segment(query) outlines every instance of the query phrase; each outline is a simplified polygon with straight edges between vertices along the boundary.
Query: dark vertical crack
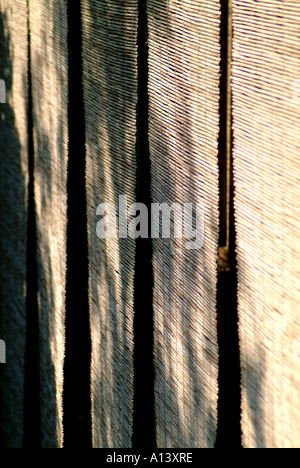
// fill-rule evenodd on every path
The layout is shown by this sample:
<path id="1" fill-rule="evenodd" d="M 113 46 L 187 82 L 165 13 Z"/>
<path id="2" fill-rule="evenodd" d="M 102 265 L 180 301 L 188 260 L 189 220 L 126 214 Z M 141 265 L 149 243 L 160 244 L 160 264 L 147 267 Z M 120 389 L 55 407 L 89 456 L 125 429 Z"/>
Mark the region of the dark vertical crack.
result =
<path id="1" fill-rule="evenodd" d="M 221 0 L 221 69 L 220 92 L 220 133 L 219 137 L 220 205 L 220 224 L 217 299 L 219 354 L 219 390 L 218 413 L 218 426 L 216 448 L 241 448 L 241 381 L 240 358 L 238 324 L 237 295 L 236 233 L 234 211 L 234 194 L 232 148 L 232 137 L 231 88 L 230 84 L 232 31 L 231 22 L 231 0 Z"/>
<path id="2" fill-rule="evenodd" d="M 228 0 L 221 0 L 221 19 L 220 32 L 221 54 L 220 67 L 221 71 L 220 84 L 220 94 L 219 111 L 220 119 L 219 142 L 219 205 L 220 221 L 219 246 L 226 246 L 227 243 L 228 221 L 227 205 L 228 201 L 228 178 L 227 169 L 228 153 L 227 149 L 228 137 L 227 127 L 228 85 L 228 77 L 230 71 L 228 65 Z"/>
<path id="3" fill-rule="evenodd" d="M 67 186 L 68 197 L 67 252 L 67 280 L 66 303 L 66 349 L 64 369 L 64 388 L 63 397 L 64 419 L 64 448 L 92 448 L 91 422 L 90 379 L 91 345 L 88 293 L 88 252 L 85 171 L 85 122 L 84 118 L 82 54 L 82 32 L 80 0 L 68 0 L 68 32 L 69 68 L 68 72 L 69 104 L 68 113 L 69 135 L 68 181 Z"/>
<path id="4" fill-rule="evenodd" d="M 219 359 L 219 390 L 218 417 L 217 448 L 237 448 L 241 447 L 241 395 L 240 382 L 241 378 L 240 369 L 239 339 L 238 328 L 237 295 L 237 272 L 235 259 L 227 254 L 226 249 L 220 249 L 218 273 L 218 293 L 217 297 L 218 319 Z"/>
<path id="5" fill-rule="evenodd" d="M 153 350 L 154 342 L 153 319 L 153 280 L 152 257 L 152 245 L 151 238 L 145 239 L 138 238 L 136 246 L 135 281 L 135 291 L 134 295 L 135 309 L 134 332 L 135 341 L 134 358 L 134 409 L 133 438 L 132 443 L 134 448 L 152 449 L 156 447 L 155 434 L 154 387 L 154 369 Z M 151 228 L 150 210 L 151 204 L 151 173 L 148 131 L 148 112 L 149 107 L 148 88 L 148 48 L 147 44 L 148 32 L 146 0 L 139 0 L 138 42 L 138 94 L 137 117 L 137 183 L 136 194 L 137 202 L 143 203 L 148 207 L 150 232 Z"/>
<path id="6" fill-rule="evenodd" d="M 34 186 L 34 154 L 33 131 L 33 109 L 32 86 L 31 53 L 31 44 L 29 14 L 29 2 L 27 2 L 28 54 L 28 72 L 27 81 L 28 91 L 27 114 L 28 152 L 28 170 L 29 174 L 28 195 L 28 216 L 27 239 L 27 274 L 26 281 L 27 285 L 26 302 L 26 337 L 25 360 L 24 395 L 24 448 L 39 448 L 41 443 L 40 422 L 40 404 L 39 355 L 39 314 L 37 297 L 38 291 L 37 252 L 37 234 L 35 201 Z"/>

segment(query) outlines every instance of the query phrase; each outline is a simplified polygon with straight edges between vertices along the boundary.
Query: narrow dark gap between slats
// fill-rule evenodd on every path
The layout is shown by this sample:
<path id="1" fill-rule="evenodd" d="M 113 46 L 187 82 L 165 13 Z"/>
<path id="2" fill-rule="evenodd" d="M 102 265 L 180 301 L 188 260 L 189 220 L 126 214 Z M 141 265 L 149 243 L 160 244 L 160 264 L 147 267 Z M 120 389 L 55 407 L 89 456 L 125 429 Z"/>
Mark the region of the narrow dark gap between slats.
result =
<path id="1" fill-rule="evenodd" d="M 63 400 L 64 448 L 91 448 L 92 444 L 91 423 L 90 374 L 91 352 L 91 340 L 89 316 L 88 287 L 88 253 L 85 172 L 85 128 L 82 79 L 82 32 L 80 0 L 68 0 L 68 43 L 69 55 L 68 59 L 69 67 L 68 73 L 69 99 L 68 117 L 69 131 L 69 153 L 67 190 L 68 194 L 67 253 L 66 328 L 66 348 L 64 368 L 64 385 Z"/>
<path id="2" fill-rule="evenodd" d="M 153 320 L 153 298 L 152 239 L 142 239 L 138 238 L 136 246 L 135 281 L 134 286 L 135 290 L 134 297 L 135 309 L 134 332 L 135 345 L 134 354 L 134 414 L 132 448 L 152 449 L 156 448 L 155 431 L 154 386 L 154 378 L 153 345 L 154 341 Z M 150 158 L 148 134 L 148 110 L 149 106 L 148 89 L 148 52 L 147 39 L 148 35 L 146 1 L 139 0 L 138 50 L 138 95 L 137 118 L 137 183 L 136 194 L 137 202 L 145 203 L 150 209 L 151 201 L 151 179 Z M 151 231 L 151 220 L 149 215 L 149 233 Z M 152 210 L 148 209 L 149 214 Z"/>
<path id="3" fill-rule="evenodd" d="M 28 216 L 27 239 L 27 274 L 26 281 L 27 285 L 26 300 L 26 337 L 25 360 L 24 389 L 24 448 L 39 448 L 41 444 L 40 423 L 40 391 L 39 368 L 39 317 L 37 297 L 38 290 L 37 261 L 37 240 L 35 199 L 34 190 L 34 156 L 33 133 L 33 112 L 31 62 L 31 43 L 29 17 L 29 4 L 27 1 L 28 53 L 28 84 L 27 121 L 28 145 L 28 170 L 29 174 L 28 195 Z"/>
<path id="4" fill-rule="evenodd" d="M 232 127 L 230 81 L 231 34 L 230 7 L 231 0 L 221 0 L 221 69 L 220 92 L 220 119 L 219 152 L 220 221 L 217 301 L 219 351 L 219 390 L 218 413 L 218 426 L 216 448 L 241 448 L 241 380 L 237 301 L 237 273 L 235 241 L 236 237 L 234 209 L 234 195 L 232 149 Z"/>

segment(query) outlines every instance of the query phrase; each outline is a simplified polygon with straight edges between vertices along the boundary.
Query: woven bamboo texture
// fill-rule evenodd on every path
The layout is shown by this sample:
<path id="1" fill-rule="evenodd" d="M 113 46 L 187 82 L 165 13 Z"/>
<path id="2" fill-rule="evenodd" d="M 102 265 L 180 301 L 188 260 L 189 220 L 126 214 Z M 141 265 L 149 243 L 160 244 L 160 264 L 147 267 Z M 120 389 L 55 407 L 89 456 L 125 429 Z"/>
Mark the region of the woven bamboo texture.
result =
<path id="1" fill-rule="evenodd" d="M 33 107 L 33 116 L 35 196 L 38 244 L 37 251 L 38 273 L 38 296 L 40 319 L 40 375 L 41 435 L 43 448 L 62 447 L 63 441 L 62 419 L 63 365 L 65 349 L 65 295 L 66 267 L 67 179 L 68 127 L 67 30 L 66 0 L 29 0 L 29 21 L 31 41 L 31 64 Z"/>
<path id="2" fill-rule="evenodd" d="M 26 311 L 25 306 L 26 284 L 27 193 L 28 177 L 28 149 L 26 103 L 27 105 L 27 75 L 28 71 L 27 52 L 27 12 L 25 0 L 1 0 L 0 11 L 0 78 L 4 80 L 6 85 L 6 103 L 0 104 L 0 290 L 0 331 L 1 339 L 5 340 L 7 353 L 5 365 L 1 365 L 1 377 L 0 400 L 2 420 L 3 445 L 8 448 L 13 447 L 18 448 L 22 446 L 23 436 L 23 408 Z"/>
<path id="3" fill-rule="evenodd" d="M 300 2 L 286 0 L 274 1 L 233 0 L 233 108 L 235 203 L 237 237 L 238 287 L 238 304 L 242 367 L 242 420 L 243 442 L 245 447 L 287 448 L 299 446 L 300 434 L 300 379 L 299 354 L 300 324 L 299 317 L 300 283 L 299 199 L 300 195 L 300 107 L 299 102 L 300 50 Z"/>
<path id="4" fill-rule="evenodd" d="M 83 53 L 85 114 L 86 124 L 86 178 L 88 223 L 90 304 L 92 345 L 91 386 L 93 434 L 93 446 L 98 448 L 109 447 L 130 447 L 132 435 L 133 391 L 133 294 L 135 243 L 132 239 L 109 238 L 105 239 L 98 238 L 96 231 L 97 225 L 101 218 L 95 214 L 100 203 L 111 203 L 118 213 L 120 195 L 126 195 L 129 205 L 135 201 L 136 156 L 135 158 L 136 135 L 137 75 L 137 0 L 112 2 L 82 0 L 83 22 Z"/>
<path id="5" fill-rule="evenodd" d="M 218 133 L 219 67 L 220 53 L 219 40 L 220 6 L 218 1 L 205 1 L 201 2 L 183 1 L 148 0 L 149 42 L 150 149 L 152 168 L 152 201 L 156 203 L 179 203 L 182 208 L 184 203 L 198 203 L 204 211 L 204 244 L 200 249 L 188 250 L 185 238 L 153 239 L 155 358 L 156 379 L 155 384 L 157 436 L 157 443 L 159 448 L 175 448 L 212 447 L 215 441 L 217 420 L 217 380 L 218 358 L 216 328 L 216 300 L 218 221 Z"/>

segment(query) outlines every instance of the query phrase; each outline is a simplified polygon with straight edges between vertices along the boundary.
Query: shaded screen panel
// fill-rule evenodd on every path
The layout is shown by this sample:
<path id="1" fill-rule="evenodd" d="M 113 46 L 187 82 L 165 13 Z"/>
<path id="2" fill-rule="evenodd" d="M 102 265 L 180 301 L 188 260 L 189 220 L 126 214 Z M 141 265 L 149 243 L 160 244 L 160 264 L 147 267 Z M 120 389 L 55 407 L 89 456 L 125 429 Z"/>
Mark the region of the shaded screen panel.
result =
<path id="1" fill-rule="evenodd" d="M 135 158 L 136 134 L 137 75 L 137 0 L 121 1 L 116 2 L 82 0 L 83 24 L 83 51 L 85 115 L 86 123 L 86 174 L 89 270 L 89 293 L 92 345 L 91 386 L 93 433 L 93 447 L 126 448 L 131 446 L 133 399 L 133 292 L 135 245 L 134 240 L 127 238 L 119 238 L 120 231 L 111 232 L 112 224 L 106 224 L 107 230 L 100 233 L 100 222 L 106 212 L 119 214 L 119 197 L 123 195 L 126 208 L 134 202 L 136 170 Z M 98 206 L 105 203 L 110 203 L 101 212 L 97 210 Z"/>
<path id="2" fill-rule="evenodd" d="M 66 191 L 67 175 L 68 135 L 67 127 L 68 123 L 67 29 L 66 0 L 30 0 L 29 5 L 31 44 L 31 61 L 33 109 L 35 199 L 36 203 L 38 282 L 38 295 L 40 318 L 40 395 L 42 448 L 49 448 L 61 447 L 63 443 L 62 414 L 63 366 L 65 343 L 65 303 L 67 195 Z"/>
<path id="3" fill-rule="evenodd" d="M 27 213 L 28 159 L 27 118 L 26 114 L 28 91 L 27 79 L 28 75 L 27 9 L 25 0 L 1 0 L 0 11 L 0 79 L 3 80 L 0 107 L 0 338 L 6 342 L 6 364 L 0 364 L 0 410 L 2 442 L 4 448 L 21 448 L 23 441 L 24 360 L 25 354 L 26 324 L 26 259 Z"/>
<path id="4" fill-rule="evenodd" d="M 246 447 L 297 447 L 300 441 L 300 369 L 299 365 L 300 335 L 299 305 L 300 301 L 300 243 L 299 239 L 300 157 L 300 4 L 292 0 L 276 1 L 233 0 L 233 105 L 235 202 L 237 237 L 238 287 L 238 308 L 240 320 L 240 329 L 243 395 L 242 400 L 242 420 L 243 442 Z"/>
<path id="5" fill-rule="evenodd" d="M 216 297 L 218 230 L 218 180 L 219 74 L 220 48 L 219 44 L 220 10 L 219 1 L 184 1 L 148 0 L 149 38 L 150 149 L 152 168 L 152 201 L 156 203 L 177 204 L 177 213 L 171 225 L 171 238 L 153 239 L 155 358 L 156 379 L 155 383 L 157 438 L 158 448 L 174 448 L 213 447 L 216 438 L 218 357 L 216 323 Z M 184 223 L 183 214 L 188 208 L 188 204 L 193 204 L 192 224 L 188 216 Z M 153 226 L 163 223 L 153 216 Z M 176 239 L 172 229 L 175 225 L 179 230 Z M 168 210 L 164 211 L 165 223 L 168 217 Z M 180 237 L 180 226 L 184 230 Z"/>

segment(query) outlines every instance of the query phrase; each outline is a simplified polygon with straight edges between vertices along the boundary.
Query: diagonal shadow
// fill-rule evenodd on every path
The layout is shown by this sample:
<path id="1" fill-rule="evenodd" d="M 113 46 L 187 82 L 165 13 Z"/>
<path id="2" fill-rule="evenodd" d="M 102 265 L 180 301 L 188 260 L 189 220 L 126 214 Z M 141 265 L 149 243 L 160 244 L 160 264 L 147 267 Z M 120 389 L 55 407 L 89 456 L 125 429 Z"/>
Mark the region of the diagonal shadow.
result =
<path id="1" fill-rule="evenodd" d="M 41 39 L 42 47 L 38 52 L 32 48 L 31 23 L 29 22 L 28 44 L 29 72 L 28 82 L 29 88 L 28 121 L 29 153 L 29 204 L 27 270 L 28 283 L 27 310 L 27 345 L 24 442 L 27 447 L 58 448 L 60 444 L 58 430 L 60 424 L 57 400 L 56 372 L 53 354 L 57 354 L 57 324 L 55 318 L 57 303 L 59 299 L 56 295 L 54 271 L 56 271 L 53 259 L 51 255 L 51 245 L 58 240 L 50 236 L 38 214 L 37 200 L 42 206 L 46 213 L 52 203 L 56 189 L 54 185 L 53 162 L 55 160 L 54 145 L 57 150 L 58 161 L 56 171 L 60 170 L 61 181 L 66 179 L 64 164 L 65 156 L 64 131 L 65 123 L 61 114 L 56 133 L 50 133 L 44 120 L 45 116 L 43 105 L 45 101 L 45 93 L 38 72 L 44 68 L 44 62 L 47 57 L 47 37 L 48 31 L 44 31 Z M 55 47 L 57 54 L 56 70 L 59 77 L 64 51 L 61 46 L 64 36 L 62 24 L 54 14 L 52 19 L 53 25 Z M 60 87 L 57 92 L 63 93 L 62 83 L 58 81 Z M 57 1 L 56 10 L 63 3 Z M 51 15 L 54 10 L 47 12 Z M 32 7 L 29 1 L 28 8 Z"/>
<path id="2" fill-rule="evenodd" d="M 87 135 L 87 147 L 92 148 L 97 155 L 95 160 L 90 159 L 87 163 L 88 181 L 90 191 L 88 201 L 88 221 L 95 219 L 95 211 L 98 204 L 109 201 L 118 207 L 119 195 L 128 195 L 133 199 L 134 182 L 134 148 L 127 150 L 128 136 L 131 131 L 132 111 L 136 104 L 136 90 L 132 85 L 136 72 L 136 59 L 134 51 L 128 47 L 128 34 L 126 20 L 130 6 L 123 0 L 116 2 L 103 1 L 99 2 L 88 2 L 90 35 L 88 39 L 89 48 L 95 55 L 95 63 L 89 65 L 89 70 L 85 69 L 85 83 Z M 133 306 L 132 287 L 133 282 L 134 242 L 130 239 L 116 239 L 113 244 L 105 240 L 99 240 L 95 235 L 95 223 L 89 226 L 90 297 L 95 305 L 91 311 L 91 323 L 99 332 L 99 349 L 95 352 L 102 356 L 100 369 L 95 369 L 97 375 L 93 390 L 94 398 L 94 443 L 103 447 L 131 447 L 131 442 L 132 382 L 132 318 L 127 311 Z M 91 109 L 93 109 L 93 129 L 91 132 Z M 101 73 L 101 79 L 95 76 L 95 70 Z M 101 282 L 102 294 L 98 293 Z M 112 249 L 116 254 L 115 258 L 112 254 Z M 112 368 L 107 364 L 111 362 Z"/>
<path id="3" fill-rule="evenodd" d="M 196 316 L 203 317 L 213 309 L 207 297 L 215 297 L 215 284 L 208 272 L 211 271 L 209 254 L 204 250 L 195 250 L 190 253 L 182 248 L 180 261 L 178 254 L 181 248 L 174 241 L 166 239 L 155 244 L 157 261 L 161 261 L 163 280 L 161 284 L 163 318 L 161 318 L 164 332 L 164 346 L 161 340 L 156 339 L 156 362 L 160 366 L 156 367 L 157 379 L 157 410 L 164 423 L 168 420 L 172 421 L 171 428 L 159 427 L 162 447 L 176 446 L 191 448 L 196 447 L 200 438 L 199 429 L 206 422 L 205 432 L 207 440 L 201 442 L 212 448 L 214 444 L 217 422 L 209 403 L 209 390 L 203 380 L 201 360 L 202 351 L 212 366 L 217 367 L 217 357 L 214 350 L 214 317 L 205 318 L 212 328 L 208 330 L 201 329 L 203 342 L 201 351 L 194 332 Z M 149 8 L 153 40 L 158 48 L 163 44 L 168 44 L 173 53 L 169 72 L 172 79 L 168 89 L 170 109 L 166 107 L 161 114 L 156 109 L 153 101 L 150 116 L 152 124 L 152 152 L 157 155 L 157 161 L 152 166 L 152 190 L 155 201 L 161 202 L 165 201 L 174 202 L 174 196 L 179 196 L 182 202 L 198 203 L 198 192 L 205 193 L 204 181 L 198 181 L 196 177 L 201 177 L 201 168 L 197 162 L 199 155 L 195 155 L 193 136 L 190 132 L 193 120 L 190 107 L 190 96 L 184 72 L 187 68 L 184 61 L 185 54 L 180 52 L 180 47 L 176 48 L 177 38 L 169 13 L 168 1 L 160 1 L 158 7 Z M 183 349 L 184 363 L 189 384 L 185 385 L 175 377 L 177 372 L 181 373 L 182 369 L 177 370 L 176 357 L 167 366 L 166 355 L 175 346 L 169 322 L 173 320 L 177 321 L 176 325 L 177 331 L 175 340 L 179 349 Z M 179 388 L 185 393 L 190 393 L 189 420 L 183 420 L 183 397 L 178 395 Z M 214 237 L 215 210 L 206 205 L 206 225 L 211 226 Z M 169 112 L 172 112 L 174 135 L 170 138 L 170 126 L 167 122 Z M 172 144 L 176 139 L 177 155 L 170 151 Z M 172 93 L 176 88 L 176 101 Z M 201 287 L 205 293 L 201 298 Z M 166 120 L 162 119 L 164 112 Z M 180 175 L 185 171 L 185 177 Z M 162 73 L 162 62 L 160 68 Z"/>
<path id="4" fill-rule="evenodd" d="M 14 447 L 21 447 L 22 442 L 23 400 L 23 355 L 25 343 L 25 311 L 24 289 L 25 277 L 26 212 L 25 201 L 26 197 L 25 182 L 22 165 L 22 149 L 16 123 L 15 109 L 10 106 L 7 99 L 7 104 L 0 104 L 0 332 L 1 338 L 6 342 L 7 360 L 6 365 L 0 365 L 0 446 L 5 448 Z M 0 9 L 0 70 L 1 78 L 5 79 L 7 98 L 12 94 L 13 85 L 12 46 L 6 14 Z"/>

